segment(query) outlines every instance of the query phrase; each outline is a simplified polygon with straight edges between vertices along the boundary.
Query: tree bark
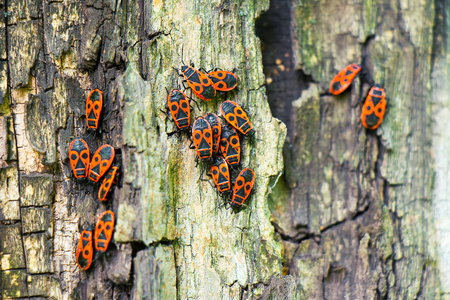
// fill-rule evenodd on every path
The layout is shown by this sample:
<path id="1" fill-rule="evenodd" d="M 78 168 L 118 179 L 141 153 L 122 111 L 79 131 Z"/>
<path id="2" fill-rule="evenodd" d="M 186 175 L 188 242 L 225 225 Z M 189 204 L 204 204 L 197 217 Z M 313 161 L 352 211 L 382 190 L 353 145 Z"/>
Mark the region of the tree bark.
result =
<path id="1" fill-rule="evenodd" d="M 266 199 L 270 186 L 283 169 L 282 149 L 285 137 L 285 126 L 271 115 L 266 99 L 259 41 L 254 34 L 254 21 L 269 2 L 176 1 L 43 1 L 9 0 L 3 3 L 6 18 L 2 18 L 1 76 L 2 114 L 1 130 L 6 133 L 2 140 L 1 199 L 2 265 L 1 273 L 2 299 L 37 297 L 56 299 L 128 299 L 249 298 L 261 295 L 278 295 L 279 287 L 289 281 L 278 277 L 281 272 L 282 245 L 275 238 Z M 246 106 L 257 133 L 255 140 L 243 140 L 243 165 L 253 168 L 256 174 L 255 192 L 245 209 L 238 214 L 219 206 L 217 191 L 208 182 L 199 180 L 206 166 L 195 167 L 195 151 L 189 149 L 189 139 L 168 134 L 176 129 L 161 111 L 167 100 L 167 91 L 180 84 L 180 78 L 173 68 L 182 66 L 182 59 L 205 69 L 219 68 L 236 71 L 240 79 L 238 92 L 227 93 L 227 98 Z M 85 138 L 92 152 L 106 142 L 120 151 L 122 158 L 122 181 L 108 204 L 100 204 L 96 196 L 99 186 L 74 180 L 67 156 L 69 144 L 74 137 Z M 97 216 L 106 209 L 112 209 L 116 215 L 114 241 L 105 256 L 96 260 L 88 271 L 80 271 L 75 264 L 75 252 L 81 229 L 95 223 Z M 87 93 L 94 88 L 102 89 L 105 101 L 100 129 L 95 134 L 86 129 L 84 108 Z M 207 111 L 218 112 L 221 96 L 210 102 L 200 101 L 201 112 L 194 107 L 193 116 L 201 116 Z"/>
<path id="2" fill-rule="evenodd" d="M 269 1 L 91 1 L 52 1 L 0 0 L 0 287 L 0 299 L 318 299 L 446 299 L 450 296 L 447 236 L 448 138 L 450 104 L 448 96 L 449 0 L 382 1 L 272 1 L 269 11 Z M 243 167 L 252 167 L 256 175 L 255 190 L 246 208 L 236 214 L 222 206 L 216 190 L 207 180 L 205 164 L 195 165 L 195 155 L 186 136 L 169 135 L 176 127 L 161 111 L 167 100 L 167 91 L 182 83 L 176 71 L 184 62 L 209 70 L 216 67 L 236 72 L 240 79 L 237 91 L 226 94 L 226 98 L 244 105 L 257 132 L 254 139 L 243 139 Z M 121 178 L 107 205 L 97 201 L 98 184 L 74 180 L 68 159 L 68 148 L 73 137 L 85 138 L 92 152 L 107 142 L 122 156 Z M 81 230 L 95 223 L 98 215 L 109 208 L 117 215 L 114 237 L 106 255 L 95 260 L 88 271 L 79 271 L 75 261 L 75 251 Z M 361 103 L 372 82 L 382 83 L 388 93 L 390 109 L 379 131 L 365 131 L 360 122 Z M 334 98 L 326 93 L 331 78 L 347 64 L 361 62 L 365 71 L 353 84 L 350 91 Z M 88 91 L 97 88 L 105 92 L 100 130 L 93 132 L 86 129 L 85 102 Z M 224 95 L 209 102 L 198 100 L 201 112 L 194 105 L 193 116 L 217 111 Z M 254 28 L 263 41 L 262 49 Z"/>
<path id="3" fill-rule="evenodd" d="M 286 47 L 280 48 L 275 38 L 262 35 L 268 94 L 274 116 L 289 125 L 285 152 L 285 174 L 269 200 L 276 229 L 283 239 L 285 250 L 285 267 L 296 280 L 296 297 L 302 299 L 447 299 L 449 295 L 449 274 L 447 205 L 449 179 L 447 131 L 448 91 L 448 31 L 449 1 L 293 1 L 276 1 L 260 23 L 260 27 L 280 33 L 282 24 L 287 24 L 283 31 L 293 32 L 291 36 L 292 52 Z M 389 112 L 377 132 L 365 130 L 360 121 L 362 103 L 368 90 L 375 82 L 383 86 L 388 94 Z M 331 97 L 327 92 L 330 81 L 336 73 L 350 63 L 361 63 L 364 71 L 346 93 Z M 289 91 L 280 88 L 281 82 L 294 82 Z"/>

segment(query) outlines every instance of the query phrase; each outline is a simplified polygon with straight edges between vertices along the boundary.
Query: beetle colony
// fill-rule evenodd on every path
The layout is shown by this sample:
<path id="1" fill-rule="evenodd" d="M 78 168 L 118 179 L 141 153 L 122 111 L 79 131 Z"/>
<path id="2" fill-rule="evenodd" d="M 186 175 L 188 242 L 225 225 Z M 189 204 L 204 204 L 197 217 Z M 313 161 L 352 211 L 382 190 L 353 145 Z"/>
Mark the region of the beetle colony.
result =
<path id="1" fill-rule="evenodd" d="M 179 131 L 191 133 L 190 137 L 197 154 L 197 159 L 207 163 L 212 178 L 218 191 L 225 199 L 225 204 L 230 204 L 232 208 L 236 210 L 242 207 L 252 191 L 255 179 L 254 171 L 246 167 L 239 172 L 238 168 L 241 160 L 241 150 L 240 135 L 252 137 L 255 132 L 247 114 L 240 105 L 232 101 L 224 101 L 220 106 L 221 119 L 216 113 L 209 112 L 202 116 L 196 117 L 191 128 L 190 121 L 191 111 L 190 100 L 196 102 L 179 89 L 174 89 L 169 93 L 166 108 L 166 115 L 170 114 Z M 232 72 L 221 70 L 206 72 L 196 69 L 192 66 L 183 65 L 180 70 L 191 91 L 199 98 L 205 101 L 211 101 L 218 93 L 231 91 L 237 87 L 238 77 Z"/>
<path id="2" fill-rule="evenodd" d="M 111 146 L 106 144 L 97 149 L 91 157 L 89 147 L 85 140 L 77 138 L 71 142 L 69 150 L 69 158 L 73 173 L 75 178 L 81 180 L 87 178 L 96 183 L 104 176 L 104 179 L 98 191 L 98 199 L 103 202 L 107 200 L 107 196 L 117 176 L 119 167 L 119 162 L 115 161 L 115 149 Z M 114 228 L 114 214 L 111 210 L 107 210 L 98 217 L 95 227 L 89 226 L 81 232 L 80 239 L 76 251 L 76 261 L 80 269 L 88 270 L 94 258 L 106 251 L 111 240 Z M 101 91 L 95 89 L 89 93 L 86 102 L 86 119 L 87 127 L 94 130 L 98 128 L 103 102 L 103 96 Z M 98 254 L 94 257 L 94 250 Z"/>
<path id="3" fill-rule="evenodd" d="M 240 171 L 241 151 L 240 135 L 252 137 L 255 132 L 247 114 L 240 105 L 232 101 L 225 101 L 219 106 L 222 119 L 214 113 L 210 112 L 196 118 L 191 127 L 191 112 L 190 99 L 182 90 L 174 89 L 169 93 L 165 113 L 169 112 L 179 131 L 191 133 L 191 139 L 199 160 L 210 164 L 210 172 L 218 191 L 225 199 L 225 203 L 230 205 L 235 210 L 241 209 L 252 192 L 255 179 L 255 175 L 252 169 L 246 167 Z M 98 192 L 98 199 L 103 202 L 107 200 L 107 196 L 117 177 L 120 164 L 115 158 L 115 149 L 107 144 L 102 146 L 91 156 L 88 144 L 83 139 L 77 138 L 70 143 L 69 158 L 75 179 L 81 180 L 87 178 L 95 183 L 104 178 Z M 76 252 L 77 265 L 84 270 L 89 269 L 93 260 L 106 251 L 112 239 L 115 219 L 112 210 L 107 210 L 99 216 L 94 229 L 90 226 L 82 231 Z M 197 97 L 205 101 L 210 101 L 220 92 L 228 92 L 237 87 L 238 77 L 233 73 L 228 71 L 216 70 L 209 72 L 203 72 L 192 67 L 183 65 L 181 69 L 182 75 L 192 91 Z M 86 102 L 86 121 L 88 128 L 96 130 L 99 124 L 103 100 L 102 92 L 96 89 L 89 93 Z"/>

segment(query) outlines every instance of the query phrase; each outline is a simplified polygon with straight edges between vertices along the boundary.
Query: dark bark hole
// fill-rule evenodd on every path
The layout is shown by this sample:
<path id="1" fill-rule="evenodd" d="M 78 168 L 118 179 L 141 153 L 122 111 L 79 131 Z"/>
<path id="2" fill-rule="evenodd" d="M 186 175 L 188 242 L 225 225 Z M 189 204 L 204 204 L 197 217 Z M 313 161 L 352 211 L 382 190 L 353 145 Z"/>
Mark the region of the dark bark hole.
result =
<path id="1" fill-rule="evenodd" d="M 138 252 L 147 248 L 147 246 L 141 241 L 133 241 L 135 242 L 131 242 L 130 244 L 132 248 L 132 257 L 135 258 Z"/>
<path id="2" fill-rule="evenodd" d="M 295 125 L 294 122 L 291 103 L 300 97 L 302 90 L 306 89 L 312 80 L 310 76 L 304 74 L 302 70 L 295 70 L 294 59 L 293 46 L 292 23 L 291 12 L 293 4 L 291 0 L 271 0 L 269 10 L 261 15 L 256 22 L 256 34 L 261 40 L 264 72 L 266 77 L 266 87 L 269 104 L 273 115 L 285 123 L 288 130 L 288 142 L 292 140 L 291 137 Z"/>

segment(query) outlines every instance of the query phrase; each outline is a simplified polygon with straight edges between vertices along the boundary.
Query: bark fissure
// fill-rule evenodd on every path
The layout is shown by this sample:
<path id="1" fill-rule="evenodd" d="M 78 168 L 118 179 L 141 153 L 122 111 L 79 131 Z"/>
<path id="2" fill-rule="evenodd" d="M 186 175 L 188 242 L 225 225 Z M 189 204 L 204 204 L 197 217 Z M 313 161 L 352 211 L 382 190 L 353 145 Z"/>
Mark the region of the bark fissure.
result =
<path id="1" fill-rule="evenodd" d="M 22 253 L 24 261 L 24 268 L 23 272 L 26 273 L 28 272 L 27 263 L 27 257 L 26 253 L 24 235 L 23 225 L 22 212 L 19 208 L 18 216 L 20 220 L 20 230 L 22 245 Z M 5 18 L 5 39 L 6 55 L 6 59 L 8 62 L 10 61 L 9 42 L 10 39 L 9 32 L 10 25 L 7 18 Z M 8 65 L 7 70 L 7 90 L 10 96 L 11 94 L 11 75 L 10 68 Z M 11 116 L 13 120 L 13 130 L 15 130 L 15 124 L 16 116 L 13 108 L 12 110 L 13 103 L 12 99 L 13 98 L 9 97 L 10 101 L 10 108 Z M 19 166 L 19 154 L 17 155 L 15 165 L 17 171 L 18 183 L 21 179 L 21 172 Z M 18 199 L 19 207 L 22 207 L 21 188 L 19 183 L 18 188 Z M 16 134 L 13 134 L 15 149 L 16 153 L 18 154 L 19 150 L 17 138 Z M 5 0 L 5 10 L 8 11 L 9 9 L 9 1 Z M 25 291 L 27 297 L 28 295 L 28 285 L 25 284 Z M 3 284 L 7 284 L 4 282 L 0 282 L 3 289 Z M 3 299 L 3 290 L 0 298 Z"/>

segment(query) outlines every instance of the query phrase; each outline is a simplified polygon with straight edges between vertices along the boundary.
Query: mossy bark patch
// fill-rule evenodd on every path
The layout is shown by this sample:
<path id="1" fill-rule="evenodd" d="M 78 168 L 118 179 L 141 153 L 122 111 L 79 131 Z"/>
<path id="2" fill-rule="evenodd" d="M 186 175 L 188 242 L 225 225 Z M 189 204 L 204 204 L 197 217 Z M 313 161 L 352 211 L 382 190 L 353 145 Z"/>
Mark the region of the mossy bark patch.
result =
<path id="1" fill-rule="evenodd" d="M 27 297 L 28 295 L 26 281 L 26 272 L 23 270 L 10 270 L 8 271 L 1 271 L 1 277 L 0 281 L 2 294 L 2 298 L 5 299 L 18 298 Z"/>
<path id="2" fill-rule="evenodd" d="M 0 168 L 0 220 L 8 220 L 12 221 L 16 220 L 20 220 L 19 196 L 19 186 L 18 173 L 16 167 L 6 167 L 4 168 Z"/>
<path id="3" fill-rule="evenodd" d="M 27 273 L 30 274 L 49 273 L 53 272 L 52 253 L 53 250 L 52 241 L 49 235 L 45 233 L 37 233 L 39 234 L 34 234 L 24 237 L 24 245 L 27 262 Z"/>
<path id="4" fill-rule="evenodd" d="M 0 226 L 0 235 L 1 239 L 0 242 L 1 264 L 1 270 L 21 269 L 25 267 L 25 260 L 23 250 L 23 246 L 21 234 L 21 229 L 20 224 L 16 224 L 18 225 Z"/>
<path id="5" fill-rule="evenodd" d="M 53 233 L 53 228 L 51 220 L 52 216 L 51 208 L 36 208 L 24 208 L 21 210 L 23 226 L 23 233 L 30 233 L 41 232 L 45 231 L 51 236 Z"/>
<path id="6" fill-rule="evenodd" d="M 50 175 L 32 175 L 28 176 L 21 176 L 20 186 L 21 194 L 21 203 L 22 207 L 35 206 L 50 206 L 52 203 L 52 197 L 54 193 L 54 186 L 53 177 Z"/>
<path id="7" fill-rule="evenodd" d="M 40 48 L 42 47 L 42 28 L 41 21 L 35 20 L 36 21 L 21 22 L 7 27 L 9 37 L 8 48 L 8 58 L 10 77 L 10 83 L 11 87 L 15 88 L 28 85 L 29 81 L 30 70 L 36 63 Z"/>
<path id="8" fill-rule="evenodd" d="M 26 116 L 25 120 L 26 132 L 28 140 L 33 149 L 41 153 L 45 153 L 45 163 L 55 163 L 57 159 L 56 154 L 56 144 L 57 138 L 55 134 L 59 129 L 66 127 L 68 115 L 67 110 L 67 97 L 65 85 L 63 80 L 60 76 L 56 76 L 54 82 L 54 89 L 37 95 L 30 95 L 30 99 L 26 104 Z"/>

